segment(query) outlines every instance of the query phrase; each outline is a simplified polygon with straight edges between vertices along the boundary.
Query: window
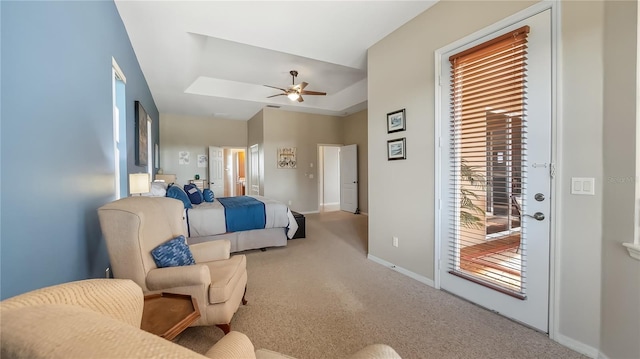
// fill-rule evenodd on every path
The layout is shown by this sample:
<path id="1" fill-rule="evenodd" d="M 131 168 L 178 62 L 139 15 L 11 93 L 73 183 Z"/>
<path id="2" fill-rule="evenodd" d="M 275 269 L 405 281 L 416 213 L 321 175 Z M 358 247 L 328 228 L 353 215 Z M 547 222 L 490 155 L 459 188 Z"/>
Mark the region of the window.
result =
<path id="1" fill-rule="evenodd" d="M 454 202 L 451 225 L 450 252 L 452 256 L 450 273 L 520 298 L 524 297 L 525 283 L 524 262 L 526 258 L 520 247 L 520 199 L 522 184 L 526 178 L 523 172 L 523 149 L 526 143 L 526 128 L 523 119 L 525 112 L 525 74 L 528 25 L 449 57 L 451 65 L 451 100 L 450 129 L 452 135 L 450 146 L 451 155 L 452 191 L 450 195 Z"/>
<path id="2" fill-rule="evenodd" d="M 126 113 L 125 90 L 126 79 L 123 73 L 114 59 L 112 57 L 112 97 L 113 117 L 114 161 L 114 195 L 116 199 L 122 198 L 122 189 L 126 187 L 126 142 L 126 126 L 121 126 L 120 123 L 126 123 Z"/>
<path id="3" fill-rule="evenodd" d="M 152 130 L 152 121 L 149 115 L 147 117 L 147 171 L 149 174 L 149 179 L 153 180 L 153 171 L 154 163 L 153 159 L 154 153 L 152 146 L 153 141 Z"/>

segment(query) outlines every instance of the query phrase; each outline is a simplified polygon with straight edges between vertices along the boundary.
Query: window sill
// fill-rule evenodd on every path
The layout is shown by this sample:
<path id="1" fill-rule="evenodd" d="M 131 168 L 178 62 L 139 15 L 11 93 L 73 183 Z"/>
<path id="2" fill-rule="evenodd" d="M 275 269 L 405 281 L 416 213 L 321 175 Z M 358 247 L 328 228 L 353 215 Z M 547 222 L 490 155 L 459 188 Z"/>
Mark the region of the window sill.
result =
<path id="1" fill-rule="evenodd" d="M 637 260 L 640 260 L 640 244 L 628 243 L 622 243 L 628 250 L 631 257 Z"/>

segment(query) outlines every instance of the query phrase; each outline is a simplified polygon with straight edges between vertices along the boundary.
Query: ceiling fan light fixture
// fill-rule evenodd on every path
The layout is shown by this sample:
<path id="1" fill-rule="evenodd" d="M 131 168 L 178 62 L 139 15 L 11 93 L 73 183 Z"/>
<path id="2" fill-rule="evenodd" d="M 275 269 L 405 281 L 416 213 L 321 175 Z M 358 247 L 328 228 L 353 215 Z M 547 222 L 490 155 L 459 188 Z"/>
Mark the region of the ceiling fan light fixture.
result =
<path id="1" fill-rule="evenodd" d="M 292 77 L 292 85 L 286 89 L 274 86 L 268 85 L 263 86 L 280 90 L 283 92 L 273 95 L 266 97 L 269 98 L 280 96 L 286 96 L 292 101 L 303 102 L 304 100 L 301 95 L 326 95 L 326 92 L 310 91 L 305 89 L 308 84 L 307 82 L 302 82 L 297 85 L 295 83 L 295 79 L 299 73 L 295 70 L 291 70 L 290 73 Z"/>

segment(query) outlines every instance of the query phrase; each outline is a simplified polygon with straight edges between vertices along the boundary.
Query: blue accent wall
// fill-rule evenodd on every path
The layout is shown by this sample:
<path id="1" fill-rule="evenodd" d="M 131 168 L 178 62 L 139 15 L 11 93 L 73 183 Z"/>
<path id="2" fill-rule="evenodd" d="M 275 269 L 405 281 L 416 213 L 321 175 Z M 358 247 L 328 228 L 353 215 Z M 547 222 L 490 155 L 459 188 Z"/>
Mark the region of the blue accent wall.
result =
<path id="1" fill-rule="evenodd" d="M 124 26 L 113 1 L 4 1 L 0 2 L 1 49 L 0 169 L 0 299 L 6 298 L 38 288 L 69 281 L 103 276 L 109 260 L 97 217 L 97 208 L 114 199 L 114 176 L 112 88 L 112 56 L 126 75 L 126 160 L 128 173 L 146 171 L 146 167 L 136 167 L 134 159 L 134 102 L 139 99 L 153 120 L 153 143 L 159 143 L 159 114 L 136 58 Z"/>

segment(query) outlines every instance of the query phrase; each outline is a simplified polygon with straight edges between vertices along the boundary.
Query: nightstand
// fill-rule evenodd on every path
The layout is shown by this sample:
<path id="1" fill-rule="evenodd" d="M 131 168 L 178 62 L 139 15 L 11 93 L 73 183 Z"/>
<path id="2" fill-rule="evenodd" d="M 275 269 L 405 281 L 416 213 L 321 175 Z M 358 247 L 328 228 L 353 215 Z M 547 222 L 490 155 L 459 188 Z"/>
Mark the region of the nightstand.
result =
<path id="1" fill-rule="evenodd" d="M 188 181 L 191 184 L 195 184 L 197 188 L 201 190 L 202 191 L 206 188 L 208 188 L 208 186 L 206 186 L 207 182 L 206 179 L 199 179 L 197 180 L 193 179 Z"/>

